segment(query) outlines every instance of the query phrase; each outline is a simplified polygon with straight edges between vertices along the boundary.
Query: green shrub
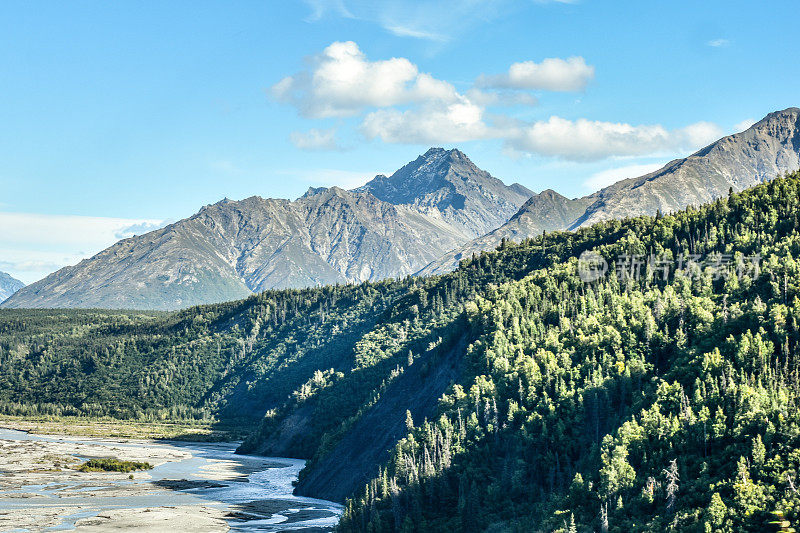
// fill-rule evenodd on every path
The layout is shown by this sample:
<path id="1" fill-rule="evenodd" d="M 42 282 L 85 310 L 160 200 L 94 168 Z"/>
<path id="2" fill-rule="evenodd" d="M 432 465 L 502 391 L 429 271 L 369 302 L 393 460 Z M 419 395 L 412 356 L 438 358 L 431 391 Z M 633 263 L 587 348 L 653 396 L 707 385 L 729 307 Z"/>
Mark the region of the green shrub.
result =
<path id="1" fill-rule="evenodd" d="M 116 459 L 94 459 L 86 461 L 77 469 L 82 472 L 98 472 L 98 471 L 127 473 L 138 470 L 148 470 L 153 468 L 152 464 L 145 462 L 124 461 Z"/>

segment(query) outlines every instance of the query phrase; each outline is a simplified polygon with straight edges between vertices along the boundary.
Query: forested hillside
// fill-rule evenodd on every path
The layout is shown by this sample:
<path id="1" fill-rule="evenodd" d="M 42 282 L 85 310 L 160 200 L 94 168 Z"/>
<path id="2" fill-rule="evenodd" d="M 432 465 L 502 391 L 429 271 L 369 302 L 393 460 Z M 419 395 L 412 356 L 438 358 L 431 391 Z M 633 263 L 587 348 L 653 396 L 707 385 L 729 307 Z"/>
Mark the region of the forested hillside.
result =
<path id="1" fill-rule="evenodd" d="M 361 372 L 397 352 L 394 336 L 405 338 L 403 345 L 418 341 L 434 327 L 422 318 L 444 315 L 479 293 L 487 283 L 518 278 L 531 269 L 536 257 L 526 255 L 508 266 L 495 258 L 465 273 L 427 279 L 409 277 L 393 281 L 297 290 L 267 291 L 241 301 L 194 307 L 175 313 L 141 311 L 0 309 L 0 412 L 8 414 L 110 416 L 126 419 L 200 419 L 230 422 L 241 419 L 259 420 L 267 410 L 281 407 L 287 400 L 300 401 L 347 374 L 369 393 L 391 372 L 379 367 L 369 380 Z M 356 412 L 361 401 L 352 400 Z"/>
<path id="2" fill-rule="evenodd" d="M 631 256 L 667 258 L 657 265 L 675 265 L 695 255 L 705 260 L 681 271 L 641 267 L 641 275 L 606 276 L 590 283 L 582 282 L 575 257 L 487 291 L 465 307 L 465 319 L 476 337 L 467 350 L 467 376 L 441 399 L 439 416 L 412 429 L 395 447 L 388 462 L 360 495 L 349 502 L 341 531 L 617 531 L 770 531 L 773 510 L 795 520 L 800 504 L 796 488 L 800 454 L 798 348 L 800 311 L 798 264 L 794 258 L 800 253 L 800 176 L 796 175 L 670 217 L 642 218 L 597 226 L 557 239 L 576 241 L 622 229 L 620 238 L 594 248 L 613 265 L 627 266 Z"/>
<path id="3" fill-rule="evenodd" d="M 106 416 L 141 419 L 215 419 L 259 418 L 270 405 L 282 401 L 318 369 L 346 360 L 359 333 L 372 326 L 380 312 L 406 285 L 399 282 L 305 290 L 269 291 L 239 302 L 193 308 L 177 313 L 83 310 L 0 310 L 0 410 L 8 414 L 40 414 Z"/>
<path id="4" fill-rule="evenodd" d="M 573 232 L 548 234 L 465 260 L 455 272 L 442 276 L 301 290 L 269 291 L 238 302 L 193 308 L 177 313 L 0 310 L 0 407 L 5 413 L 105 415 L 141 419 L 201 419 L 260 426 L 244 443 L 241 451 L 310 458 L 297 487 L 301 494 L 348 501 L 341 531 L 605 531 L 764 531 L 771 512 L 779 510 L 795 521 L 800 504 L 796 489 L 800 452 L 799 376 L 796 349 L 800 336 L 800 279 L 795 258 L 800 254 L 800 174 L 795 174 L 675 215 L 609 221 Z M 576 257 L 591 250 L 609 262 L 608 274 L 584 283 Z M 625 267 L 628 275 L 615 276 L 616 267 Z"/>

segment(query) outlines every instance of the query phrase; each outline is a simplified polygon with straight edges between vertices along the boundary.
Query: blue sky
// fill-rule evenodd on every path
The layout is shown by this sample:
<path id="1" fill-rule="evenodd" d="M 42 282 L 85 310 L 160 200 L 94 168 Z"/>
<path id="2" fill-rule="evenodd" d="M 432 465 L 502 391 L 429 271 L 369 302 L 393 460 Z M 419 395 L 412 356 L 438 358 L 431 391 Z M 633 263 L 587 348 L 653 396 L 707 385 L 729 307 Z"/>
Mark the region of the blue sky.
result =
<path id="1" fill-rule="evenodd" d="M 224 197 L 238 199 L 253 195 L 296 198 L 310 186 L 333 185 L 352 187 L 379 173 L 393 171 L 433 145 L 461 148 L 480 166 L 508 183 L 516 181 L 536 191 L 551 187 L 569 196 L 580 196 L 614 180 L 641 174 L 776 110 L 799 105 L 797 2 L 502 1 L 404 2 L 391 1 L 225 2 L 40 2 L 4 1 L 0 34 L 0 268 L 27 282 L 96 252 L 121 237 L 187 216 Z"/>

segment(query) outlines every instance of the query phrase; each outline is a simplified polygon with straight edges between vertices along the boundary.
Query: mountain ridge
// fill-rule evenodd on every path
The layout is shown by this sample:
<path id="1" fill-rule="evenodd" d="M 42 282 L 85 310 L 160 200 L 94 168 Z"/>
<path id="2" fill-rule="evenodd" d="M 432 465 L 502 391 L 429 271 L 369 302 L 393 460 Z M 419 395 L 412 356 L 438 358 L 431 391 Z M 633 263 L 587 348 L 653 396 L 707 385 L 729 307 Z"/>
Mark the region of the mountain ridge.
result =
<path id="1" fill-rule="evenodd" d="M 296 201 L 253 196 L 237 201 L 227 199 L 202 207 L 196 214 L 158 230 L 119 242 L 77 265 L 64 268 L 35 283 L 2 304 L 6 307 L 41 307 L 122 308 L 167 310 L 237 299 L 267 289 L 353 283 L 410 275 L 438 257 L 442 250 L 451 249 L 481 233 L 485 227 L 512 216 L 527 198 L 524 188 L 508 186 L 475 166 L 462 152 L 433 148 L 386 180 L 378 177 L 363 187 L 350 191 L 339 187 L 311 188 Z M 386 188 L 406 179 L 403 169 L 410 175 L 404 196 L 390 194 Z"/>
<path id="2" fill-rule="evenodd" d="M 65 268 L 21 290 L 0 305 L 7 307 L 99 307 L 149 309 L 172 309 L 239 298 L 260 290 L 379 280 L 398 276 L 440 274 L 454 269 L 460 260 L 497 247 L 504 239 L 517 241 L 555 230 L 572 230 L 608 219 L 669 212 L 715 200 L 732 190 L 738 191 L 800 167 L 800 108 L 773 112 L 743 132 L 721 138 L 685 158 L 673 160 L 655 172 L 615 183 L 585 197 L 569 199 L 549 189 L 536 194 L 516 183 L 509 186 L 476 166 L 461 150 L 433 147 L 389 176 L 380 175 L 352 191 L 337 187 L 311 188 L 295 201 L 254 196 L 236 201 L 225 199 L 201 209 L 198 213 L 159 230 L 118 243 L 75 266 Z"/>
<path id="3" fill-rule="evenodd" d="M 449 252 L 419 271 L 420 275 L 440 274 L 454 269 L 461 259 L 496 248 L 504 238 L 518 241 L 538 235 L 543 231 L 562 230 L 573 230 L 606 220 L 674 212 L 691 205 L 701 205 L 728 194 L 731 188 L 735 193 L 800 168 L 800 108 L 792 107 L 770 113 L 745 131 L 726 136 L 684 158 L 670 161 L 660 169 L 644 175 L 619 181 L 587 196 L 570 200 L 564 199 L 554 211 L 536 213 L 540 209 L 536 202 L 526 204 L 504 225 Z M 557 213 L 566 211 L 570 212 L 581 211 L 574 219 L 564 224 Z"/>

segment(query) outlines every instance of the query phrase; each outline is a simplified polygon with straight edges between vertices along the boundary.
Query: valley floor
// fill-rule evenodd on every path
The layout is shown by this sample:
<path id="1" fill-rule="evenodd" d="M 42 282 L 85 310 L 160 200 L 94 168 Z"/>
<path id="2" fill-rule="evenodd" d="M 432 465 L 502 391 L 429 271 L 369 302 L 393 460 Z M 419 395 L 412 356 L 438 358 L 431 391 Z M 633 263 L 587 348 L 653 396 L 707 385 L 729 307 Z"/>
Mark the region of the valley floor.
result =
<path id="1" fill-rule="evenodd" d="M 294 527 L 310 527 L 327 532 L 338 520 L 342 508 L 334 503 L 291 496 L 292 483 L 303 464 L 300 460 L 233 455 L 236 443 L 214 443 L 158 442 L 135 439 L 33 435 L 13 429 L 0 429 L 0 527 L 2 531 L 39 531 L 51 528 L 92 532 L 113 531 L 124 529 L 140 531 L 189 531 L 210 532 L 236 530 L 282 531 Z M 155 468 L 130 474 L 111 472 L 80 472 L 75 468 L 86 459 L 105 457 L 151 463 Z M 30 422 L 11 423 L 2 419 L 0 426 L 28 429 Z"/>

